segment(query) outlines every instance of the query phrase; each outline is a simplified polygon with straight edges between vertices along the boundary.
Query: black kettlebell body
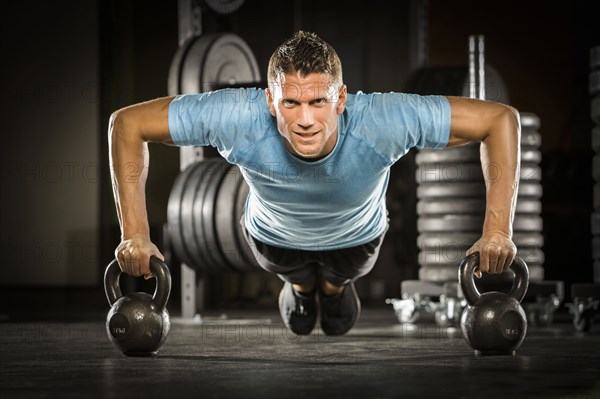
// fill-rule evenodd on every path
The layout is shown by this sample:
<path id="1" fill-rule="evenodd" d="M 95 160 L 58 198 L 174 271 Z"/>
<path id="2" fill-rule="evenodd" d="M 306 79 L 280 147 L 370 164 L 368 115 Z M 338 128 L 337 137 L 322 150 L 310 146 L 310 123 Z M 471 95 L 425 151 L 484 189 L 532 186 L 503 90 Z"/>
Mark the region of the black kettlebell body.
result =
<path id="1" fill-rule="evenodd" d="M 171 277 L 167 266 L 156 257 L 151 257 L 150 268 L 156 279 L 156 289 L 154 295 L 143 292 L 136 292 L 122 296 L 119 284 L 120 269 L 116 260 L 110 263 L 105 272 L 105 292 L 111 308 L 107 316 L 106 329 L 108 337 L 118 349 L 128 356 L 153 356 L 157 354 L 159 349 L 164 343 L 170 330 L 170 320 L 168 311 L 166 307 L 171 287 Z"/>
<path id="2" fill-rule="evenodd" d="M 461 330 L 466 341 L 474 350 L 476 355 L 513 355 L 522 343 L 527 331 L 527 321 L 525 313 L 520 304 L 527 290 L 528 284 L 528 270 L 524 261 L 517 256 L 510 267 L 515 275 L 512 288 L 508 294 L 494 291 L 480 294 L 475 286 L 473 272 L 479 264 L 479 253 L 475 253 L 462 260 L 459 269 L 459 281 L 465 297 L 469 305 L 463 312 L 461 319 Z"/>

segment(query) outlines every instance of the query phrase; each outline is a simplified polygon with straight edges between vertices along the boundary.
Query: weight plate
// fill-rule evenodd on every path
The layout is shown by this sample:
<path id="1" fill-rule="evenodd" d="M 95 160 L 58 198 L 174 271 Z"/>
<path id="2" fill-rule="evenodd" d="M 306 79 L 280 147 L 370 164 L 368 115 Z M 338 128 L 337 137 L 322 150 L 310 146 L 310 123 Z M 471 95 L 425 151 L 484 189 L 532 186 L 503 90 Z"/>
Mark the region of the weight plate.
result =
<path id="1" fill-rule="evenodd" d="M 593 121 L 597 122 L 595 123 L 600 123 L 600 95 L 598 95 L 593 98 L 591 102 L 591 106 L 590 115 Z"/>
<path id="2" fill-rule="evenodd" d="M 540 164 L 542 159 L 542 155 L 540 151 L 538 150 L 522 150 L 521 153 L 521 162 L 525 163 Z"/>
<path id="3" fill-rule="evenodd" d="M 591 215 L 591 230 L 593 235 L 600 235 L 600 213 L 598 212 L 593 212 Z"/>
<path id="4" fill-rule="evenodd" d="M 419 200 L 417 203 L 417 215 L 434 215 L 457 214 L 461 214 L 482 215 L 485 210 L 485 199 L 481 198 L 476 199 L 461 199 L 435 200 Z"/>
<path id="5" fill-rule="evenodd" d="M 483 224 L 483 217 L 479 216 L 465 215 L 444 215 L 446 216 L 432 217 L 420 217 L 417 221 L 417 229 L 419 233 L 428 232 L 458 232 L 481 231 Z"/>
<path id="6" fill-rule="evenodd" d="M 523 131 L 522 129 L 521 136 L 521 146 L 522 150 L 525 149 L 537 149 L 541 147 L 542 138 L 540 133 L 536 131 Z"/>
<path id="7" fill-rule="evenodd" d="M 454 266 L 430 267 L 420 267 L 418 272 L 419 280 L 431 282 L 441 283 L 446 282 L 458 281 L 458 265 Z"/>
<path id="8" fill-rule="evenodd" d="M 600 262 L 596 261 L 595 261 L 593 265 L 593 281 L 596 283 L 600 283 Z"/>
<path id="9" fill-rule="evenodd" d="M 424 281 L 441 283 L 458 281 L 458 265 L 454 266 L 426 267 L 420 267 L 418 274 L 420 280 Z M 479 289 L 485 285 L 489 285 L 491 283 L 496 283 L 504 281 L 512 281 L 513 277 L 513 273 L 510 270 L 499 275 L 495 275 L 487 273 L 483 274 L 481 279 L 475 279 L 476 285 Z M 528 266 L 530 283 L 532 281 L 543 281 L 544 277 L 544 270 L 542 266 L 533 264 Z M 482 288 L 480 292 L 485 292 Z"/>
<path id="10" fill-rule="evenodd" d="M 426 250 L 429 248 L 441 248 L 450 246 L 457 247 L 461 246 L 469 248 L 482 236 L 479 232 L 473 233 L 422 233 L 417 236 L 417 244 L 420 250 Z M 534 249 L 543 247 L 544 241 L 542 234 L 538 233 L 531 233 L 519 232 L 513 234 L 513 241 L 519 250 L 526 248 L 530 249 Z"/>
<path id="11" fill-rule="evenodd" d="M 203 0 L 203 3 L 210 9 L 215 12 L 219 14 L 230 14 L 238 9 L 244 4 L 244 0 Z"/>
<path id="12" fill-rule="evenodd" d="M 231 33 L 215 33 L 197 37 L 191 46 L 183 62 L 183 68 L 181 76 L 181 84 L 183 92 L 188 93 L 211 91 L 223 87 L 260 82 L 260 71 L 252 51 L 245 41 L 238 36 Z"/>
<path id="13" fill-rule="evenodd" d="M 238 168 L 231 165 L 220 186 L 215 207 L 215 220 L 217 240 L 221 249 L 231 268 L 238 269 L 244 262 L 235 236 L 236 232 L 236 226 L 239 222 L 235 217 L 235 196 L 238 189 L 239 181 L 242 178 Z"/>
<path id="14" fill-rule="evenodd" d="M 469 71 L 468 66 L 455 66 L 453 67 L 423 67 L 414 71 L 408 78 L 405 91 L 422 95 L 439 95 L 462 96 L 469 97 Z M 486 99 L 492 101 L 509 104 L 508 88 L 499 74 L 493 67 L 487 64 L 485 68 L 486 80 Z"/>
<path id="15" fill-rule="evenodd" d="M 520 112 L 520 121 L 522 130 L 533 131 L 539 130 L 541 126 L 541 122 L 539 117 L 533 113 L 524 112 Z"/>
<path id="16" fill-rule="evenodd" d="M 189 181 L 189 177 L 199 165 L 197 162 L 189 165 L 184 171 L 180 172 L 176 178 L 170 193 L 167 209 L 168 231 L 170 241 L 177 258 L 191 267 L 193 264 L 192 259 L 185 248 L 181 215 L 181 210 L 183 197 L 183 193 Z"/>
<path id="17" fill-rule="evenodd" d="M 485 178 L 493 182 L 501 177 L 501 172 L 498 168 L 491 164 L 483 170 L 481 163 L 437 163 L 435 164 L 425 164 L 418 167 L 416 171 L 416 179 L 417 183 L 457 182 L 463 182 L 478 181 L 483 179 L 485 174 Z M 538 165 L 527 163 L 522 163 L 520 169 L 520 181 L 541 181 L 541 169 Z"/>
<path id="18" fill-rule="evenodd" d="M 470 198 L 475 197 L 480 198 L 486 195 L 485 185 L 483 181 L 479 182 L 467 183 L 424 183 L 417 186 L 417 196 L 419 199 L 440 198 L 454 197 L 461 198 Z"/>
<path id="19" fill-rule="evenodd" d="M 482 216 L 464 215 L 446 215 L 435 217 L 420 217 L 417 221 L 417 229 L 419 233 L 430 232 L 458 232 L 481 231 L 484 219 Z M 530 215 L 519 215 L 514 217 L 513 227 L 513 231 L 528 232 L 542 232 L 542 217 Z"/>
<path id="20" fill-rule="evenodd" d="M 403 280 L 401 283 L 401 293 L 403 297 L 406 296 L 410 297 L 418 293 L 421 297 L 439 297 L 443 293 L 443 289 L 441 285 L 425 281 L 415 280 Z"/>
<path id="21" fill-rule="evenodd" d="M 600 182 L 600 155 L 596 154 L 593 156 L 592 163 L 592 174 L 593 178 L 596 182 Z"/>
<path id="22" fill-rule="evenodd" d="M 591 95 L 595 95 L 600 94 L 600 70 L 598 70 L 590 72 L 589 77 L 589 92 Z"/>
<path id="23" fill-rule="evenodd" d="M 538 183 L 531 183 L 527 182 L 525 183 L 520 183 L 518 189 L 518 198 L 523 198 L 527 197 L 536 199 L 540 199 L 542 197 L 543 191 L 542 185 Z"/>
<path id="24" fill-rule="evenodd" d="M 467 163 L 475 163 L 480 162 L 480 158 L 479 143 L 471 143 L 466 145 L 457 147 L 452 147 L 438 150 L 428 149 L 422 150 L 417 153 L 415 160 L 417 165 L 425 164 L 446 163 L 454 163 L 458 162 Z M 526 163 L 539 164 L 542 158 L 540 150 L 526 149 L 521 151 L 521 162 Z"/>
<path id="25" fill-rule="evenodd" d="M 483 215 L 485 211 L 485 198 L 479 199 L 466 199 L 430 200 L 421 200 L 417 202 L 417 215 L 460 214 Z M 515 212 L 518 214 L 540 214 L 542 209 L 540 200 L 524 199 L 517 199 L 516 208 Z"/>
<path id="26" fill-rule="evenodd" d="M 174 55 L 169 69 L 167 86 L 168 90 L 168 96 L 174 96 L 183 93 L 181 85 L 181 76 L 183 68 L 183 61 L 187 54 L 190 47 L 196 38 L 192 37 L 185 41 L 183 45 L 178 48 Z"/>
<path id="27" fill-rule="evenodd" d="M 199 161 L 199 165 L 190 177 L 190 182 L 183 194 L 181 213 L 182 224 L 183 228 L 183 236 L 187 251 L 194 263 L 191 266 L 198 271 L 208 272 L 212 270 L 206 251 L 205 243 L 203 242 L 202 237 L 198 236 L 196 227 L 197 219 L 195 219 L 194 208 L 198 206 L 197 203 L 202 202 L 204 195 L 207 182 L 205 175 L 210 173 L 215 164 L 209 160 Z"/>
<path id="28" fill-rule="evenodd" d="M 600 69 L 600 46 L 595 46 L 590 49 L 590 68 L 591 70 L 596 69 Z"/>
<path id="29" fill-rule="evenodd" d="M 594 126 L 592 130 L 592 148 L 595 152 L 600 153 L 600 126 Z"/>
<path id="30" fill-rule="evenodd" d="M 594 208 L 596 211 L 600 211 L 600 184 L 596 183 L 593 187 L 593 202 Z"/>
<path id="31" fill-rule="evenodd" d="M 416 171 L 416 183 L 452 182 L 478 181 L 483 179 L 482 166 L 478 163 L 445 163 L 441 164 L 427 164 L 419 166 Z"/>
<path id="32" fill-rule="evenodd" d="M 489 101 L 497 102 L 506 104 L 510 103 L 508 92 L 508 88 L 499 73 L 490 65 L 486 65 L 484 70 L 485 76 L 485 99 Z M 463 79 L 461 83 L 459 79 L 454 80 L 455 83 L 453 92 L 463 89 L 461 95 L 466 97 L 470 97 L 469 78 L 468 66 L 463 69 L 462 75 Z"/>
<path id="33" fill-rule="evenodd" d="M 543 220 L 540 216 L 528 215 L 516 215 L 514 219 L 513 226 L 513 231 L 526 232 L 541 232 L 543 229 Z"/>
<path id="34" fill-rule="evenodd" d="M 520 170 L 520 181 L 536 181 L 538 182 L 542 180 L 542 172 L 541 167 L 535 164 L 529 163 L 522 163 Z"/>
<path id="35" fill-rule="evenodd" d="M 418 263 L 423 267 L 453 266 L 457 266 L 466 255 L 466 251 L 472 246 L 467 244 L 466 246 L 454 247 L 447 247 L 432 249 L 420 252 L 418 256 Z M 522 250 L 518 249 L 517 254 L 520 257 L 528 264 L 543 264 L 545 259 L 544 253 L 541 249 L 537 248 L 535 249 L 528 249 Z"/>
<path id="36" fill-rule="evenodd" d="M 470 143 L 465 145 L 435 150 L 436 149 L 428 149 L 420 150 L 416 155 L 415 160 L 418 165 L 426 163 L 440 163 L 463 162 L 476 162 L 480 160 L 479 143 Z"/>
<path id="37" fill-rule="evenodd" d="M 535 214 L 539 215 L 542 211 L 542 205 L 541 201 L 523 198 L 518 198 L 517 200 L 515 212 L 517 214 Z"/>
<path id="38" fill-rule="evenodd" d="M 599 261 L 600 261 L 600 235 L 594 235 L 592 238 L 592 255 L 594 260 Z"/>
<path id="39" fill-rule="evenodd" d="M 244 179 L 240 179 L 240 180 L 235 200 L 235 211 L 236 215 L 235 219 L 239 222 L 236 225 L 236 236 L 239 247 L 242 249 L 241 254 L 245 257 L 244 270 L 255 270 L 260 269 L 257 263 L 252 251 L 247 242 L 243 233 L 241 224 L 239 223 L 244 213 L 246 201 L 249 193 L 249 187 Z"/>
<path id="40" fill-rule="evenodd" d="M 204 198 L 199 207 L 194 206 L 194 219 L 196 222 L 196 232 L 198 232 L 198 227 L 202 228 L 201 232 L 202 236 L 210 263 L 216 271 L 221 272 L 228 271 L 230 268 L 221 250 L 216 232 L 215 221 L 215 212 L 218 189 L 222 181 L 230 166 L 223 158 L 214 158 L 215 166 L 209 175 L 204 177 L 208 180 L 205 190 Z"/>
<path id="41" fill-rule="evenodd" d="M 480 182 L 460 183 L 449 182 L 445 183 L 424 183 L 417 186 L 417 197 L 420 199 L 447 198 L 448 197 L 463 198 L 482 197 L 486 195 L 485 185 L 483 181 Z M 537 183 L 524 182 L 519 184 L 518 193 L 519 198 L 527 197 L 537 199 L 541 198 L 543 190 L 541 184 Z"/>

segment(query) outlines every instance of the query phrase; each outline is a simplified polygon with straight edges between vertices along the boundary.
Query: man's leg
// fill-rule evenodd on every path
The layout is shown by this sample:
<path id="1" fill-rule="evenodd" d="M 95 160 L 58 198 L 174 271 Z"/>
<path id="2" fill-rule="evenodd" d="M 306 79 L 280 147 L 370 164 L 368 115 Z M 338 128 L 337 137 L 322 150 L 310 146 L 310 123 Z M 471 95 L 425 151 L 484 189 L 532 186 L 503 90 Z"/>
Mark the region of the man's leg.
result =
<path id="1" fill-rule="evenodd" d="M 311 261 L 306 252 L 301 250 L 281 248 L 268 245 L 253 238 L 245 228 L 242 217 L 240 223 L 242 227 L 244 236 L 249 245 L 258 264 L 262 269 L 275 274 L 285 282 L 279 296 L 279 307 L 282 318 L 287 327 L 297 334 L 302 335 L 308 334 L 313 330 L 316 323 L 318 312 L 316 300 L 316 268 L 318 264 Z"/>
<path id="2" fill-rule="evenodd" d="M 360 246 L 339 250 L 325 251 L 321 253 L 322 266 L 319 270 L 319 287 L 321 320 L 321 327 L 327 335 L 342 335 L 351 329 L 357 321 L 360 314 L 360 302 L 353 283 L 359 278 L 369 273 L 372 269 L 379 255 L 379 251 L 385 236 L 384 232 L 380 237 Z"/>

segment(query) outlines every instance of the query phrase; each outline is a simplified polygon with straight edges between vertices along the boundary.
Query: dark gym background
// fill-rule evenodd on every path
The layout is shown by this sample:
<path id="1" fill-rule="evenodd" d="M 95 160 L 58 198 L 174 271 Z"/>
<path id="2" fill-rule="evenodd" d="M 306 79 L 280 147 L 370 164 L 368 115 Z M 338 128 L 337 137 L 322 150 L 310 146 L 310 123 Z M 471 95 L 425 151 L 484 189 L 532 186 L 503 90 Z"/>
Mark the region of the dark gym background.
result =
<path id="1" fill-rule="evenodd" d="M 123 106 L 166 95 L 169 64 L 178 44 L 177 1 L 63 1 L 47 2 L 11 2 L 4 6 L 0 35 L 2 45 L 1 94 L 2 115 L 0 237 L 0 319 L 25 320 L 55 316 L 77 319 L 108 311 L 100 278 L 120 237 L 109 180 L 106 136 L 109 113 Z M 542 121 L 544 251 L 546 279 L 563 280 L 567 289 L 572 282 L 592 282 L 590 215 L 592 211 L 592 191 L 588 72 L 589 47 L 600 44 L 599 11 L 598 2 L 584 1 L 549 3 L 506 1 L 430 0 L 428 6 L 428 61 L 430 65 L 466 64 L 469 34 L 485 34 L 487 62 L 497 69 L 507 83 L 512 105 L 521 111 L 537 113 Z M 232 16 L 204 15 L 204 31 L 232 31 L 246 40 L 255 53 L 264 78 L 268 58 L 275 47 L 299 28 L 316 32 L 340 51 L 349 91 L 400 91 L 414 61 L 408 44 L 412 21 L 409 11 L 414 1 L 301 1 L 249 0 Z M 402 162 L 394 168 L 388 196 L 393 234 L 388 234 L 376 269 L 357 286 L 365 303 L 382 304 L 384 298 L 400 295 L 400 280 L 417 278 L 415 211 L 411 192 L 414 176 L 410 165 Z M 170 188 L 179 168 L 179 149 L 151 144 L 151 167 L 147 187 L 147 206 L 154 239 L 160 242 Z M 243 299 L 209 287 L 226 287 L 229 276 L 212 276 L 207 283 L 207 308 L 224 309 L 236 306 L 275 306 L 276 288 Z M 173 293 L 171 305 L 177 308 L 178 296 Z"/>

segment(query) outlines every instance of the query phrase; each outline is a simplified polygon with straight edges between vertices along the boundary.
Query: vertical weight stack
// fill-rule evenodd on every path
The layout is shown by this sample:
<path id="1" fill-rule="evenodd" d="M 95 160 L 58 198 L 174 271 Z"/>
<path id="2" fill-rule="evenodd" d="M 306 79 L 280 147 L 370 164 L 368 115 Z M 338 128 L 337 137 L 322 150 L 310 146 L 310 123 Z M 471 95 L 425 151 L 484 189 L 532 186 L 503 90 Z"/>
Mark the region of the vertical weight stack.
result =
<path id="1" fill-rule="evenodd" d="M 480 162 L 480 143 L 471 143 L 466 145 L 442 150 L 422 150 L 416 155 L 417 169 L 416 178 L 419 185 L 417 193 L 418 233 L 417 244 L 420 250 L 419 259 L 420 268 L 418 277 L 422 280 L 439 283 L 457 280 L 456 267 L 467 251 L 481 235 L 485 210 L 485 187 L 484 178 L 491 179 L 497 178 L 497 172 L 493 166 L 483 167 Z M 542 196 L 540 159 L 541 136 L 538 131 L 541 122 L 535 114 L 521 113 L 522 134 L 521 139 L 521 156 L 520 183 L 513 227 L 514 232 L 513 239 L 519 251 L 517 255 L 524 259 L 530 270 L 530 280 L 535 281 L 543 280 L 543 269 L 544 255 L 542 249 L 543 241 L 540 197 Z M 509 271 L 502 276 L 505 281 L 513 280 Z M 489 277 L 485 274 L 480 283 L 485 283 Z"/>
<path id="2" fill-rule="evenodd" d="M 456 267 L 467 251 L 481 235 L 484 219 L 486 198 L 485 179 L 493 181 L 499 177 L 500 170 L 494 165 L 480 165 L 480 143 L 472 143 L 462 146 L 440 150 L 421 150 L 416 157 L 417 198 L 419 263 L 419 279 L 426 282 L 443 283 L 457 281 Z M 522 128 L 520 170 L 520 184 L 515 219 L 513 225 L 514 235 L 513 239 L 519 250 L 518 254 L 530 266 L 530 279 L 537 282 L 543 279 L 543 266 L 544 257 L 541 248 L 543 244 L 541 210 L 541 154 L 540 149 L 541 137 L 538 131 L 541 123 L 536 115 L 524 113 L 520 116 Z M 483 37 L 471 36 L 469 46 L 470 66 L 460 67 L 428 67 L 415 71 L 408 81 L 407 90 L 423 95 L 437 94 L 444 95 L 467 96 L 505 103 L 509 100 L 506 86 L 497 71 L 483 61 Z M 512 280 L 509 272 L 502 275 L 502 280 Z M 489 277 L 485 276 L 480 283 L 485 283 Z"/>
<path id="3" fill-rule="evenodd" d="M 468 249 L 481 237 L 486 207 L 486 180 L 493 182 L 500 177 L 500 169 L 495 165 L 482 165 L 480 159 L 480 143 L 470 143 L 461 146 L 439 150 L 424 149 L 418 152 L 415 158 L 416 165 L 418 230 L 417 244 L 419 251 L 419 280 L 406 280 L 401 283 L 402 299 L 388 299 L 401 323 L 412 323 L 424 315 L 434 315 L 436 323 L 443 327 L 457 324 L 466 303 L 458 284 L 458 266 Z M 534 114 L 522 112 L 519 169 L 519 184 L 513 229 L 513 239 L 518 251 L 517 255 L 526 262 L 529 270 L 529 286 L 523 304 L 530 324 L 540 326 L 552 324 L 554 311 L 559 307 L 564 297 L 563 281 L 544 281 L 544 262 L 541 209 L 541 151 L 540 118 Z M 417 70 L 409 78 L 405 91 L 425 95 L 465 96 L 508 104 L 508 93 L 500 75 L 490 66 L 484 64 L 482 36 L 470 36 L 469 41 L 469 67 L 434 68 L 428 67 Z M 475 282 L 479 290 L 507 292 L 513 282 L 512 271 L 498 275 L 485 274 Z"/>

